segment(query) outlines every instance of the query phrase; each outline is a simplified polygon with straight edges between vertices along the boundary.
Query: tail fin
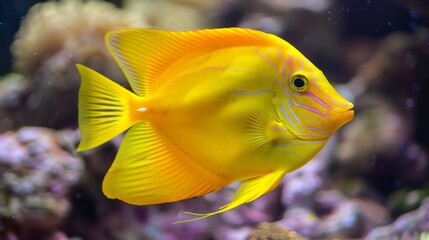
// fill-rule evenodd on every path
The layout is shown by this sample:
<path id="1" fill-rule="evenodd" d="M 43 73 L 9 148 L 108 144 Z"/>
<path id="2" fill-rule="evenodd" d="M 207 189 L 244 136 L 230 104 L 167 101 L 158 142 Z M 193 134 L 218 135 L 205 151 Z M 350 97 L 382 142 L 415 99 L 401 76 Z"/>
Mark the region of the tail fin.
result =
<path id="1" fill-rule="evenodd" d="M 121 86 L 98 73 L 93 70 L 82 65 L 76 64 L 81 76 L 81 86 L 79 92 L 79 101 L 78 105 L 79 111 L 79 115 L 78 120 L 81 133 L 81 141 L 76 151 L 83 151 L 91 149 L 100 145 L 110 140 L 124 131 L 138 121 L 132 118 L 129 109 L 130 104 L 137 99 L 136 95 Z"/>

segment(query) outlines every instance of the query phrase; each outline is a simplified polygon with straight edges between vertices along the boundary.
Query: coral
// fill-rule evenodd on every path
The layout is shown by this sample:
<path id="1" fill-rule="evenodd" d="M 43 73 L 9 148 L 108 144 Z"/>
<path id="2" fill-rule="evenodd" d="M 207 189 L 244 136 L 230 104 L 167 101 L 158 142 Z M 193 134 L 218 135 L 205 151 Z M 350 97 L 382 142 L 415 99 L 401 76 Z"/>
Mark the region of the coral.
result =
<path id="1" fill-rule="evenodd" d="M 25 127 L 14 133 L 10 132 L 0 135 L 0 221 L 9 229 L 20 229 L 19 234 L 27 234 L 33 231 L 48 231 L 58 226 L 70 210 L 71 206 L 68 195 L 71 187 L 79 181 L 83 170 L 83 164 L 80 159 L 69 154 L 63 148 L 70 142 L 62 142 L 60 137 L 50 130 L 45 128 Z"/>
<path id="2" fill-rule="evenodd" d="M 356 74 L 353 76 L 348 84 L 348 88 L 353 94 L 349 96 L 356 98 L 364 94 L 372 94 L 371 88 L 378 87 L 387 87 L 385 88 L 380 88 L 379 92 L 388 91 L 394 88 L 402 87 L 409 82 L 405 81 L 398 79 L 394 82 L 399 83 L 395 86 L 392 86 L 392 77 L 396 78 L 404 76 L 402 75 L 394 75 L 415 67 L 416 67 L 417 55 L 408 55 L 410 50 L 418 49 L 419 47 L 423 54 L 426 50 L 426 43 L 429 38 L 429 30 L 423 27 L 412 33 L 406 33 L 398 32 L 390 34 L 379 43 L 379 47 L 374 51 L 372 55 L 365 63 L 358 67 Z M 405 63 L 400 60 L 405 57 L 409 58 Z M 395 69 L 396 71 L 385 73 L 389 69 Z"/>
<path id="3" fill-rule="evenodd" d="M 103 70 L 109 73 L 109 69 L 115 68 L 115 64 L 112 60 L 104 44 L 104 36 L 108 31 L 134 27 L 138 26 L 137 22 L 129 17 L 123 12 L 111 4 L 101 1 L 64 0 L 56 2 L 39 3 L 32 7 L 22 23 L 16 38 L 12 46 L 12 52 L 17 70 L 27 76 L 37 77 L 38 74 L 48 75 L 52 75 L 50 79 L 56 79 L 50 83 L 66 89 L 73 79 L 69 79 L 67 75 L 70 74 L 70 69 L 76 63 L 84 63 L 92 65 L 96 64 L 99 70 Z"/>
<path id="4" fill-rule="evenodd" d="M 409 212 L 418 208 L 429 195 L 429 184 L 427 184 L 417 189 L 405 187 L 400 188 L 388 196 L 388 201 L 387 201 L 389 209 L 393 217 L 396 218 L 405 213 Z"/>
<path id="5" fill-rule="evenodd" d="M 350 90 L 349 99 L 354 99 L 356 108 L 361 111 L 352 122 L 344 127 L 341 137 L 341 142 L 337 150 L 336 156 L 343 171 L 347 171 L 347 176 L 363 174 L 370 176 L 366 179 L 386 194 L 388 194 L 396 188 L 404 184 L 424 184 L 428 179 L 429 162 L 427 149 L 428 145 L 428 129 L 424 123 L 429 116 L 428 108 L 422 103 L 427 101 L 427 81 L 428 73 L 425 66 L 429 63 L 429 56 L 426 44 L 429 40 L 429 30 L 425 28 L 419 28 L 413 33 L 392 33 L 382 40 L 377 48 L 369 59 L 357 69 L 357 73 L 345 87 Z"/>
<path id="6" fill-rule="evenodd" d="M 372 200 L 355 199 L 345 197 L 339 191 L 332 190 L 330 191 L 319 191 L 311 205 L 305 206 L 299 205 L 290 207 L 286 210 L 281 220 L 277 222 L 279 225 L 288 229 L 292 229 L 301 235 L 312 239 L 314 238 L 339 237 L 343 236 L 352 237 L 359 237 L 374 227 L 386 222 L 388 215 L 387 210 L 382 206 Z"/>
<path id="7" fill-rule="evenodd" d="M 3 132 L 13 128 L 18 125 L 23 123 L 26 118 L 22 109 L 29 94 L 29 80 L 20 74 L 15 73 L 11 73 L 0 79 L 0 132 Z"/>
<path id="8" fill-rule="evenodd" d="M 429 232 L 429 198 L 426 198 L 423 202 L 419 209 L 412 211 L 401 216 L 392 223 L 386 226 L 379 227 L 372 230 L 365 238 L 369 240 L 376 239 L 427 239 Z"/>
<path id="9" fill-rule="evenodd" d="M 337 151 L 337 156 L 339 160 L 353 165 L 353 171 L 359 170 L 367 172 L 379 161 L 383 158 L 392 160 L 392 156 L 397 156 L 410 137 L 407 136 L 408 130 L 404 127 L 405 123 L 403 118 L 399 114 L 391 105 L 379 99 L 367 98 L 372 101 L 373 106 L 369 106 L 350 123 L 343 132 L 343 139 Z M 359 145 L 359 148 L 354 147 Z"/>
<path id="10" fill-rule="evenodd" d="M 297 233 L 280 227 L 276 224 L 272 223 L 262 223 L 257 226 L 257 228 L 245 239 L 250 240 L 301 240 L 307 239 L 301 236 Z"/>
<path id="11" fill-rule="evenodd" d="M 293 1 L 289 1 L 267 0 L 258 0 L 260 1 L 274 9 L 283 10 L 289 10 L 304 9 L 310 11 L 317 12 L 321 12 L 326 10 L 333 3 L 329 0 L 315 0 Z"/>
<path id="12" fill-rule="evenodd" d="M 305 166 L 292 173 L 286 175 L 283 183 L 282 196 L 282 202 L 285 209 L 282 217 L 277 223 L 281 226 L 287 229 L 292 229 L 304 237 L 313 238 L 320 238 L 336 236 L 359 237 L 374 227 L 382 224 L 386 222 L 388 218 L 387 209 L 372 199 L 354 198 L 348 197 L 339 191 L 332 188 L 326 175 L 328 170 L 330 153 L 335 145 L 335 140 L 329 143 L 314 159 Z"/>
<path id="13" fill-rule="evenodd" d="M 119 82 L 124 83 L 125 79 L 119 68 L 110 55 L 104 43 L 104 36 L 108 31 L 141 26 L 138 22 L 132 19 L 124 12 L 109 3 L 98 1 L 63 0 L 36 4 L 32 7 L 22 23 L 11 48 L 16 70 L 31 80 L 32 93 L 27 102 L 27 115 L 34 115 L 28 120 L 27 124 L 48 126 L 57 128 L 66 126 L 76 121 L 77 109 L 73 106 L 77 106 L 77 90 L 80 82 L 75 64 L 80 63 L 88 66 Z"/>
<path id="14" fill-rule="evenodd" d="M 170 0 L 161 1 L 145 0 L 129 0 L 115 1 L 123 10 L 103 1 L 87 0 L 58 0 L 35 5 L 24 19 L 12 48 L 17 74 L 10 74 L 0 79 L 0 132 L 31 124 L 61 128 L 76 127 L 76 97 L 79 80 L 74 64 L 82 63 L 124 84 L 123 75 L 106 50 L 103 39 L 106 32 L 115 29 L 143 26 L 170 29 L 186 29 L 235 26 L 255 28 L 274 33 L 284 38 L 301 51 L 322 70 L 332 83 L 352 81 L 335 88 L 355 103 L 355 119 L 344 127 L 327 145 L 324 151 L 299 170 L 288 174 L 278 188 L 259 199 L 226 213 L 188 224 L 170 224 L 183 218 L 182 211 L 209 212 L 230 200 L 238 184 L 228 186 L 217 193 L 174 203 L 150 206 L 132 206 L 105 197 L 101 190 L 101 182 L 117 151 L 121 137 L 82 155 L 85 159 L 85 176 L 75 187 L 70 187 L 79 179 L 83 167 L 79 159 L 65 152 L 62 142 L 68 142 L 68 148 L 74 148 L 79 132 L 54 132 L 39 128 L 23 128 L 16 133 L 7 133 L 0 136 L 0 239 L 33 239 L 35 231 L 48 231 L 50 239 L 68 239 L 67 234 L 73 234 L 82 239 L 246 239 L 361 238 L 367 235 L 367 239 L 426 239 L 429 235 L 427 226 L 428 200 L 421 202 L 428 196 L 429 146 L 429 111 L 427 106 L 429 83 L 429 30 L 419 24 L 427 20 L 428 7 L 424 0 L 397 1 L 393 4 L 370 1 L 320 1 L 232 0 L 228 1 Z M 367 18 L 371 25 L 360 30 Z"/>
<path id="15" fill-rule="evenodd" d="M 213 0 L 200 1 L 196 0 L 165 0 L 161 1 L 143 0 L 126 0 L 124 4 L 124 9 L 128 14 L 153 27 L 171 30 L 187 30 L 203 28 L 210 26 L 209 23 L 208 15 L 210 15 L 211 10 L 215 8 L 219 5 L 219 1 Z"/>

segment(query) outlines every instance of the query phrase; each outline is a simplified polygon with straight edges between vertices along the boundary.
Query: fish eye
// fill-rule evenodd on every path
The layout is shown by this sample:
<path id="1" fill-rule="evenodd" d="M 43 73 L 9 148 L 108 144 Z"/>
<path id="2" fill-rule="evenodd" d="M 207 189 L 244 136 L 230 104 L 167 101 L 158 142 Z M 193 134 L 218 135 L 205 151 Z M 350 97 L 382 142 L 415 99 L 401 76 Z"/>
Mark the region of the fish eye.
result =
<path id="1" fill-rule="evenodd" d="M 296 75 L 291 77 L 289 84 L 292 89 L 298 92 L 303 92 L 308 89 L 309 85 L 309 82 L 307 78 L 301 75 Z"/>

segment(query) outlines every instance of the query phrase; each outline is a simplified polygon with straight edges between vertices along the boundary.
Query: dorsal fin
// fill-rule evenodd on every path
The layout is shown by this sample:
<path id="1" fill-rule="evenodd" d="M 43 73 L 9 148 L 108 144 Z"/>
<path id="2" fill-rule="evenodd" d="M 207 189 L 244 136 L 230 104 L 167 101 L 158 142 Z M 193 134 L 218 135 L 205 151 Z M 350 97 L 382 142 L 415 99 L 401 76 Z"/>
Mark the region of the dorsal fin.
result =
<path id="1" fill-rule="evenodd" d="M 255 30 L 238 28 L 226 28 L 222 29 L 209 29 L 190 31 L 171 31 L 152 29 L 132 29 L 109 32 L 106 36 L 106 43 L 110 51 L 124 72 L 134 92 L 140 96 L 145 96 L 149 94 L 154 90 L 157 79 L 169 66 L 189 53 L 202 53 L 229 47 L 250 45 L 254 46 L 269 45 L 280 41 L 278 37 Z"/>

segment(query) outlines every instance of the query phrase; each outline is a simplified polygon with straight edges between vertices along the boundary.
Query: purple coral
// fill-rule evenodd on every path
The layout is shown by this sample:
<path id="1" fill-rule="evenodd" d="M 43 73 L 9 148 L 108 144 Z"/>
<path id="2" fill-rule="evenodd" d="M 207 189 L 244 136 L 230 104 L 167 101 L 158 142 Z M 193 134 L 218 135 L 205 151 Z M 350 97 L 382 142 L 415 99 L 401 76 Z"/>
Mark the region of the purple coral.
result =
<path id="1" fill-rule="evenodd" d="M 73 156 L 62 149 L 58 137 L 53 131 L 44 128 L 26 127 L 14 133 L 11 132 L 0 135 L 0 218 L 1 222 L 12 229 L 14 228 L 19 229 L 18 236 L 34 230 L 41 231 L 46 231 L 59 224 L 62 219 L 66 216 L 71 207 L 68 196 L 71 186 L 77 183 L 81 176 L 83 169 L 83 162 L 78 158 Z"/>
<path id="2" fill-rule="evenodd" d="M 400 217 L 395 221 L 389 225 L 384 226 L 373 229 L 367 236 L 366 239 L 370 240 L 373 239 L 417 239 L 418 235 L 420 238 L 418 239 L 428 239 L 421 236 L 429 237 L 429 198 L 426 198 L 423 202 L 419 209 L 405 214 Z M 416 238 L 412 238 L 416 236 Z"/>

